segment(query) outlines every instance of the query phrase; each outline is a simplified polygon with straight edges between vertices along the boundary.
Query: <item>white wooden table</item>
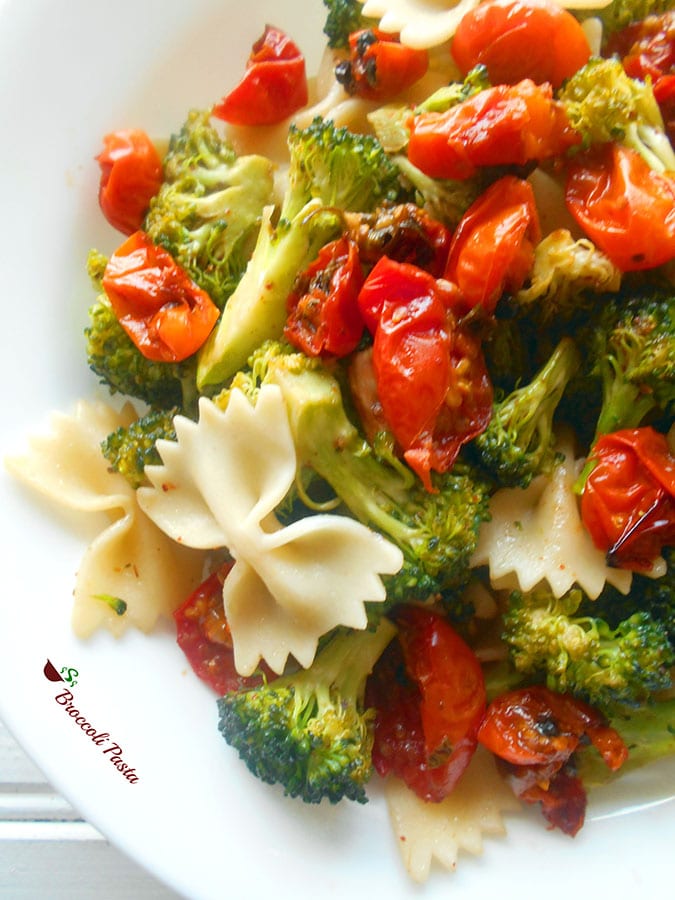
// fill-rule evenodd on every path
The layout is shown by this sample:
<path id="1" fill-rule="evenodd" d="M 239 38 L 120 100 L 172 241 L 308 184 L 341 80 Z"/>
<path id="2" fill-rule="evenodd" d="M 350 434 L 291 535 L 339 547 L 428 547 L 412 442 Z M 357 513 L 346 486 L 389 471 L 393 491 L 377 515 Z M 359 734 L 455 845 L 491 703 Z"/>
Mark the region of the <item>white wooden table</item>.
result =
<path id="1" fill-rule="evenodd" d="M 40 771 L 26 755 L 0 721 L 0 899 L 5 900 L 90 900 L 95 897 L 106 900 L 177 900 L 178 895 L 169 890 L 105 840 L 100 833 L 82 819 L 70 805 L 52 789 Z"/>

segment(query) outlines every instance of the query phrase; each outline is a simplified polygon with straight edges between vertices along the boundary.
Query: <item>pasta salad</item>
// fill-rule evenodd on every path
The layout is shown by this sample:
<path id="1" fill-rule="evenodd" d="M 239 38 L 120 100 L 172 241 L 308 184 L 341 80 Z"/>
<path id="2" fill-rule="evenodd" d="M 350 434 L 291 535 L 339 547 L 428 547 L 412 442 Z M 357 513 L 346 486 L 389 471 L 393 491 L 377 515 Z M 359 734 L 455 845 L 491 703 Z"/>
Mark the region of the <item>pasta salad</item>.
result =
<path id="1" fill-rule="evenodd" d="M 409 872 L 423 880 L 434 855 L 450 867 L 478 820 L 485 834 L 503 829 L 502 815 L 518 802 L 539 808 L 547 824 L 574 836 L 583 825 L 587 790 L 673 750 L 673 623 L 671 550 L 675 533 L 673 431 L 673 261 L 675 242 L 671 72 L 656 52 L 672 29 L 672 11 L 619 19 L 615 5 L 588 17 L 545 2 L 490 0 L 467 8 L 444 39 L 406 42 L 386 27 L 386 12 L 353 3 L 327 5 L 326 50 L 318 77 L 307 78 L 303 53 L 290 36 L 269 25 L 253 47 L 240 83 L 207 110 L 190 110 L 164 150 L 138 129 L 107 134 L 99 155 L 101 212 L 125 237 L 108 255 L 93 250 L 87 262 L 96 293 L 85 338 L 88 365 L 122 405 L 83 402 L 9 467 L 16 475 L 73 507 L 109 511 L 112 522 L 88 550 L 75 585 L 74 628 L 84 638 L 98 628 L 150 630 L 162 615 L 172 617 L 185 656 L 217 695 L 220 731 L 254 774 L 306 802 L 367 801 L 367 783 L 381 777 Z M 544 59 L 520 52 L 523 42 L 548 48 Z"/>

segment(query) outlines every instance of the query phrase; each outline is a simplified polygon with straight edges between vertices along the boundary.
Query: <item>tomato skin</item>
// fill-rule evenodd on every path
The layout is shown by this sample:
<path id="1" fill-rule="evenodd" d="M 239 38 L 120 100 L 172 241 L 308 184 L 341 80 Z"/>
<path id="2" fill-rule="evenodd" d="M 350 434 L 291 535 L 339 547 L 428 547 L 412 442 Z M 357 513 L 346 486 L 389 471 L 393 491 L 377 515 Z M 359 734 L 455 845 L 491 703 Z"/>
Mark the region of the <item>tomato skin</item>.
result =
<path id="1" fill-rule="evenodd" d="M 427 50 L 417 50 L 401 44 L 397 36 L 374 29 L 362 29 L 349 35 L 349 59 L 338 64 L 335 71 L 336 80 L 343 85 L 347 93 L 364 99 L 382 102 L 396 96 L 413 85 L 426 73 L 429 63 Z"/>
<path id="2" fill-rule="evenodd" d="M 295 346 L 308 355 L 314 357 L 324 355 L 342 357 L 352 353 L 357 347 L 363 332 L 364 324 L 357 301 L 364 279 L 356 243 L 344 236 L 323 247 L 317 258 L 300 277 L 298 286 L 288 298 L 288 317 L 284 332 L 285 337 Z"/>
<path id="3" fill-rule="evenodd" d="M 196 675 L 207 684 L 220 696 L 230 692 L 257 685 L 262 682 L 262 676 L 243 677 L 238 674 L 235 667 L 231 635 L 224 613 L 223 602 L 223 583 L 234 563 L 227 563 L 207 578 L 173 613 L 176 626 L 177 641 Z"/>
<path id="4" fill-rule="evenodd" d="M 612 143 L 580 155 L 569 166 L 565 189 L 565 199 L 567 208 L 588 237 L 624 272 L 654 268 L 675 258 L 675 174 L 660 173 L 650 168 L 638 153 L 628 148 Z"/>
<path id="5" fill-rule="evenodd" d="M 506 692 L 491 701 L 478 731 L 478 741 L 496 756 L 500 768 L 516 795 L 526 803 L 541 803 L 543 814 L 550 824 L 570 835 L 576 834 L 583 824 L 586 806 L 586 794 L 581 780 L 569 770 L 570 757 L 587 737 L 600 753 L 606 765 L 613 771 L 619 769 L 628 757 L 628 749 L 618 733 L 606 723 L 602 715 L 590 706 L 569 695 L 556 693 L 543 686 L 533 686 Z"/>
<path id="6" fill-rule="evenodd" d="M 426 174 L 434 178 L 463 180 L 472 177 L 480 166 L 522 165 L 560 155 L 579 143 L 581 138 L 571 127 L 564 108 L 553 98 L 551 84 L 538 85 L 530 79 L 524 79 L 514 85 L 498 85 L 481 91 L 444 112 L 425 112 L 412 117 L 408 154 L 409 160 Z"/>
<path id="7" fill-rule="evenodd" d="M 513 84 L 528 77 L 537 83 L 550 82 L 556 89 L 590 59 L 591 51 L 586 36 L 581 26 L 571 13 L 549 0 L 488 0 L 468 12 L 461 20 L 451 44 L 451 54 L 464 75 L 477 65 L 486 65 L 492 84 Z"/>
<path id="8" fill-rule="evenodd" d="M 139 350 L 148 359 L 164 362 L 180 362 L 195 353 L 205 341 L 219 317 L 219 311 L 208 295 L 196 285 L 166 250 L 153 244 L 144 232 L 136 231 L 110 256 L 103 275 L 102 284 L 120 323 Z"/>
<path id="9" fill-rule="evenodd" d="M 295 43 L 283 31 L 267 25 L 262 35 L 253 45 L 251 53 L 247 61 L 245 72 L 239 84 L 213 107 L 212 114 L 218 118 L 235 125 L 253 126 L 278 124 L 308 103 L 308 92 L 306 70 L 304 57 Z"/>
<path id="10" fill-rule="evenodd" d="M 591 452 L 590 462 L 594 464 L 584 485 L 581 501 L 582 520 L 596 547 L 606 553 L 610 565 L 640 571 L 649 571 L 660 554 L 663 547 L 675 544 L 675 456 L 671 453 L 665 436 L 648 427 L 617 431 L 598 438 Z"/>
<path id="11" fill-rule="evenodd" d="M 98 198 L 100 207 L 108 222 L 115 228 L 125 234 L 130 235 L 141 227 L 151 199 L 159 192 L 163 179 L 162 161 L 153 143 L 144 131 L 135 129 L 113 131 L 103 137 L 104 149 L 95 157 L 101 169 Z"/>
<path id="12" fill-rule="evenodd" d="M 457 324 L 452 308 L 460 298 L 455 286 L 411 265 L 382 257 L 369 274 L 359 295 L 359 305 L 367 326 L 374 336 L 372 361 L 382 415 L 402 451 L 405 460 L 421 479 L 429 492 L 434 490 L 430 476 L 431 470 L 445 472 L 451 468 L 463 444 L 487 427 L 492 410 L 492 390 L 479 342 Z"/>
<path id="13" fill-rule="evenodd" d="M 468 308 L 480 305 L 489 313 L 493 313 L 497 302 L 504 291 L 515 292 L 522 286 L 533 265 L 535 245 L 541 240 L 541 231 L 534 193 L 529 182 L 510 176 L 505 176 L 491 185 L 466 212 L 453 235 L 444 277 L 457 285 Z"/>
<path id="14" fill-rule="evenodd" d="M 399 629 L 399 639 L 392 642 L 369 679 L 365 702 L 376 709 L 373 763 L 380 776 L 392 774 L 402 779 L 419 796 L 427 802 L 439 802 L 450 793 L 466 769 L 477 745 L 476 734 L 485 709 L 485 690 L 481 667 L 474 654 L 442 615 L 422 607 L 406 606 L 398 609 L 395 616 Z"/>

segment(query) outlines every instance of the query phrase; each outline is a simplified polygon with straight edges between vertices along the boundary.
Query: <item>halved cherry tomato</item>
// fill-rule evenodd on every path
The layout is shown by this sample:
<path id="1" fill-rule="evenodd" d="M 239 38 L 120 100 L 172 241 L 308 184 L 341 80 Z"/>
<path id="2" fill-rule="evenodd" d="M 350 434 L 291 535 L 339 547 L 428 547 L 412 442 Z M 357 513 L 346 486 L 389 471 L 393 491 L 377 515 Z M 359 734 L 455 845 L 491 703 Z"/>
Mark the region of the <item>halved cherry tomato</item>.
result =
<path id="1" fill-rule="evenodd" d="M 371 100 L 384 101 L 392 98 L 409 88 L 426 73 L 429 63 L 427 50 L 414 49 L 400 43 L 398 36 L 373 29 L 365 29 L 352 33 L 349 37 L 350 58 L 338 63 L 335 70 L 336 80 L 343 85 L 347 93 Z"/>
<path id="2" fill-rule="evenodd" d="M 104 149 L 96 158 L 101 170 L 98 199 L 101 210 L 108 221 L 113 227 L 128 235 L 140 229 L 151 200 L 159 191 L 163 178 L 162 161 L 152 141 L 144 131 L 136 129 L 113 131 L 103 137 Z"/>
<path id="3" fill-rule="evenodd" d="M 356 350 L 364 329 L 364 323 L 357 302 L 358 295 L 364 280 L 357 245 L 347 237 L 343 236 L 322 248 L 317 258 L 300 277 L 287 302 L 289 312 L 284 334 L 287 340 L 309 356 L 331 355 L 341 357 Z"/>
<path id="4" fill-rule="evenodd" d="M 136 346 L 147 359 L 165 362 L 178 362 L 192 355 L 202 346 L 219 317 L 219 311 L 206 292 L 199 288 L 166 250 L 153 244 L 144 232 L 136 231 L 110 256 L 103 275 L 102 284 L 118 320 Z"/>
<path id="5" fill-rule="evenodd" d="M 570 164 L 565 191 L 566 206 L 586 235 L 623 271 L 650 269 L 673 260 L 675 256 L 675 174 L 654 171 L 636 151 L 612 142 L 581 154 Z"/>
<path id="6" fill-rule="evenodd" d="M 538 85 L 530 79 L 525 79 L 514 85 L 498 85 L 479 92 L 444 112 L 424 112 L 412 117 L 408 154 L 410 161 L 425 173 L 433 178 L 464 179 L 472 177 L 479 166 L 524 165 L 529 162 L 540 161 L 562 154 L 582 140 L 571 127 L 564 108 L 553 98 L 551 84 Z"/>
<path id="7" fill-rule="evenodd" d="M 495 755 L 515 794 L 527 803 L 541 803 L 544 816 L 554 826 L 573 836 L 583 824 L 586 806 L 586 795 L 582 782 L 566 768 L 573 753 L 588 739 L 598 750 L 607 766 L 614 772 L 627 760 L 628 750 L 620 736 L 595 709 L 570 695 L 558 694 L 542 686 L 532 686 L 504 693 L 491 701 L 478 731 L 478 741 Z"/>
<path id="8" fill-rule="evenodd" d="M 250 126 L 278 124 L 304 106 L 308 100 L 308 89 L 304 56 L 294 42 L 281 30 L 267 25 L 263 34 L 254 44 L 246 65 L 246 70 L 239 84 L 213 107 L 212 112 L 214 116 L 232 124 Z"/>
<path id="9" fill-rule="evenodd" d="M 184 602 L 173 614 L 177 631 L 177 641 L 196 675 L 212 688 L 220 697 L 229 692 L 260 684 L 263 676 L 240 677 L 235 667 L 231 633 L 225 617 L 223 603 L 223 583 L 233 563 L 227 563 L 207 578 Z"/>
<path id="10" fill-rule="evenodd" d="M 453 235 L 444 277 L 457 285 L 468 308 L 480 305 L 489 313 L 493 312 L 500 297 L 505 291 L 514 292 L 522 286 L 533 265 L 535 246 L 542 237 L 534 194 L 529 182 L 510 176 L 505 176 L 490 186 L 466 212 Z"/>
<path id="11" fill-rule="evenodd" d="M 376 709 L 373 755 L 373 764 L 380 775 L 392 774 L 402 779 L 417 795 L 430 802 L 439 802 L 451 792 L 468 765 L 477 745 L 477 731 L 485 710 L 485 688 L 481 666 L 473 652 L 441 614 L 421 607 L 405 606 L 396 611 L 395 618 L 399 628 L 398 640 L 391 642 L 367 683 L 366 705 Z"/>
<path id="12" fill-rule="evenodd" d="M 373 334 L 373 364 L 382 414 L 408 463 L 429 490 L 433 490 L 430 474 L 431 470 L 443 472 L 451 468 L 463 444 L 487 427 L 492 409 L 492 391 L 479 343 L 457 323 L 451 309 L 460 297 L 455 286 L 407 263 L 399 263 L 383 256 L 372 269 L 359 295 L 359 304 L 366 324 Z"/>
<path id="13" fill-rule="evenodd" d="M 513 84 L 527 77 L 538 83 L 550 82 L 555 89 L 589 60 L 591 51 L 585 32 L 573 15 L 551 0 L 488 0 L 468 12 L 461 20 L 452 41 L 451 54 L 464 75 L 478 64 L 487 66 L 490 81 L 494 84 Z"/>
<path id="14" fill-rule="evenodd" d="M 581 500 L 582 519 L 596 546 L 607 554 L 608 564 L 623 568 L 649 571 L 660 554 L 663 547 L 675 544 L 675 456 L 671 453 L 665 436 L 649 426 L 615 432 L 598 438 L 589 457 L 593 467 L 585 482 Z"/>

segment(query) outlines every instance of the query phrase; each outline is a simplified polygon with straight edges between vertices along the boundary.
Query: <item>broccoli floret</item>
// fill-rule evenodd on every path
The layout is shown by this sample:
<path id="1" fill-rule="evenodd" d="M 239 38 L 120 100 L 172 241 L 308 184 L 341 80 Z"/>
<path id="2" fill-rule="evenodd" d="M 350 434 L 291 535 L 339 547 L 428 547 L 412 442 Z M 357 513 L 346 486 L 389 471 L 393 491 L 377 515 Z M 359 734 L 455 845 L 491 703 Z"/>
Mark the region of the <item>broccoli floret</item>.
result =
<path id="1" fill-rule="evenodd" d="M 663 576 L 656 578 L 633 572 L 630 594 L 625 595 L 608 585 L 596 600 L 585 602 L 582 608 L 583 613 L 598 615 L 605 619 L 611 628 L 616 628 L 622 620 L 628 617 L 635 611 L 644 611 L 662 625 L 673 648 L 675 651 L 675 548 L 664 548 L 663 555 L 667 565 L 667 570 Z"/>
<path id="2" fill-rule="evenodd" d="M 221 309 L 243 274 L 260 225 L 263 207 L 271 201 L 274 184 L 272 163 L 261 155 L 238 156 L 226 141 L 222 139 L 211 122 L 209 111 L 192 111 L 180 132 L 172 136 L 164 163 L 164 182 L 152 201 L 144 222 L 144 228 L 153 242 L 165 248 Z"/>
<path id="3" fill-rule="evenodd" d="M 583 238 L 575 240 L 567 229 L 557 229 L 547 235 L 535 248 L 534 262 L 526 285 L 510 298 L 510 304 L 517 313 L 533 318 L 543 327 L 569 322 L 588 313 L 597 303 L 597 294 L 616 292 L 621 288 L 622 272 L 590 240 Z"/>
<path id="4" fill-rule="evenodd" d="M 90 323 L 85 331 L 88 365 L 112 394 L 119 393 L 142 400 L 152 408 L 170 409 L 177 407 L 189 414 L 196 408 L 196 367 L 194 357 L 179 363 L 163 363 L 149 360 L 137 349 L 120 324 L 106 296 L 101 294 L 89 310 Z"/>
<path id="5" fill-rule="evenodd" d="M 675 169 L 675 152 L 665 132 L 663 119 L 650 83 L 634 79 L 627 75 L 621 63 L 617 58 L 603 59 L 594 57 L 565 83 L 559 93 L 559 99 L 562 103 L 572 127 L 582 135 L 582 149 L 594 144 L 614 141 L 639 153 L 650 167 L 661 172 Z"/>
<path id="6" fill-rule="evenodd" d="M 415 108 L 415 114 L 423 112 L 444 112 L 456 105 L 463 102 L 478 93 L 491 87 L 488 70 L 485 65 L 479 64 L 472 68 L 466 75 L 463 81 L 457 81 L 441 87 Z"/>
<path id="7" fill-rule="evenodd" d="M 347 48 L 349 36 L 353 32 L 376 25 L 375 20 L 364 16 L 362 12 L 363 6 L 359 0 L 323 0 L 325 6 L 328 11 L 323 31 L 327 38 L 328 46 L 335 49 Z"/>
<path id="8" fill-rule="evenodd" d="M 603 619 L 593 615 L 578 615 L 585 598 L 581 589 L 574 588 L 557 600 L 546 587 L 528 593 L 512 592 L 504 619 L 504 637 L 513 665 L 518 672 L 543 679 L 550 689 L 563 693 L 568 692 L 580 697 L 603 710 L 620 704 L 630 706 L 646 703 L 655 692 L 669 688 L 672 684 L 670 669 L 675 663 L 675 655 L 664 627 L 645 611 L 634 612 L 614 629 Z"/>
<path id="9" fill-rule="evenodd" d="M 600 9 L 594 10 L 589 14 L 600 19 L 603 26 L 603 36 L 605 37 L 635 22 L 641 21 L 650 15 L 657 15 L 667 11 L 672 7 L 672 0 L 614 0 L 610 4 Z"/>
<path id="10" fill-rule="evenodd" d="M 549 471 L 555 460 L 553 419 L 564 390 L 580 363 L 580 357 L 573 339 L 563 337 L 546 364 L 529 383 L 514 390 L 503 400 L 495 404 L 489 425 L 472 443 L 481 463 L 495 478 L 500 485 L 527 487 L 535 475 Z"/>
<path id="11" fill-rule="evenodd" d="M 582 356 L 589 361 L 588 376 L 600 382 L 602 398 L 595 437 L 622 429 L 638 427 L 650 413 L 661 412 L 671 417 L 675 408 L 675 291 L 646 288 L 639 293 L 612 296 L 598 307 L 597 312 L 577 335 Z"/>
<path id="12" fill-rule="evenodd" d="M 135 490 L 146 482 L 144 471 L 146 465 L 161 465 L 161 458 L 155 446 L 158 439 L 176 440 L 173 419 L 178 412 L 176 408 L 167 410 L 153 410 L 139 418 L 128 427 L 121 427 L 110 434 L 101 444 L 101 450 L 112 470 L 123 475 Z"/>
<path id="13" fill-rule="evenodd" d="M 399 190 L 398 171 L 374 137 L 355 134 L 318 118 L 304 130 L 291 128 L 289 134 L 290 163 L 288 185 L 282 202 L 278 224 L 273 226 L 269 209 L 244 276 L 227 303 L 220 321 L 199 353 L 197 380 L 200 388 L 223 383 L 245 364 L 251 353 L 266 340 L 280 338 L 286 319 L 286 302 L 298 272 L 304 271 L 323 245 L 339 235 L 343 229 L 342 210 L 369 211 L 385 200 L 395 200 Z"/>
<path id="14" fill-rule="evenodd" d="M 451 471 L 434 479 L 435 493 L 427 492 L 421 482 L 407 466 L 395 457 L 389 442 L 382 435 L 375 448 L 363 438 L 347 415 L 340 383 L 318 360 L 311 360 L 300 353 L 288 353 L 284 347 L 271 343 L 263 347 L 251 360 L 252 377 L 248 375 L 249 395 L 254 396 L 256 386 L 263 382 L 275 383 L 281 388 L 287 407 L 299 465 L 308 467 L 329 484 L 339 499 L 354 517 L 393 541 L 403 552 L 405 560 L 400 572 L 385 579 L 388 602 L 425 598 L 432 594 L 461 586 L 469 579 L 471 554 L 475 548 L 480 524 L 488 518 L 488 484 L 465 463 L 457 463 Z M 240 375 L 232 383 L 246 391 L 246 375 Z M 216 402 L 227 403 L 226 393 Z"/>
<path id="15" fill-rule="evenodd" d="M 363 803 L 367 801 L 365 786 L 372 774 L 373 712 L 365 708 L 364 696 L 367 677 L 397 630 L 387 619 L 383 619 L 375 631 L 338 631 L 321 649 L 308 669 L 285 675 L 260 687 L 229 693 L 218 701 L 220 731 L 227 742 L 237 751 L 252 773 L 266 783 L 281 783 L 287 795 L 300 798 L 306 803 L 318 803 L 326 797 L 333 804 L 345 798 Z"/>

